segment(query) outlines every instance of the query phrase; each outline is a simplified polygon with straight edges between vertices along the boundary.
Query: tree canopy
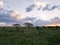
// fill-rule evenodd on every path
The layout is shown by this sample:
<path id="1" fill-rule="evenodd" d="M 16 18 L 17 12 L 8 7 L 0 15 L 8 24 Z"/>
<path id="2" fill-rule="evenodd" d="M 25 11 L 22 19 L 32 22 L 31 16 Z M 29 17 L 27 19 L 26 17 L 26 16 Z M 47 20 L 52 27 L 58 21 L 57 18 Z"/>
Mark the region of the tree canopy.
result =
<path id="1" fill-rule="evenodd" d="M 33 27 L 33 24 L 31 23 L 27 23 L 29 22 L 22 24 L 26 26 L 24 27 Z"/>
<path id="2" fill-rule="evenodd" d="M 20 27 L 20 24 L 13 24 L 14 27 Z"/>

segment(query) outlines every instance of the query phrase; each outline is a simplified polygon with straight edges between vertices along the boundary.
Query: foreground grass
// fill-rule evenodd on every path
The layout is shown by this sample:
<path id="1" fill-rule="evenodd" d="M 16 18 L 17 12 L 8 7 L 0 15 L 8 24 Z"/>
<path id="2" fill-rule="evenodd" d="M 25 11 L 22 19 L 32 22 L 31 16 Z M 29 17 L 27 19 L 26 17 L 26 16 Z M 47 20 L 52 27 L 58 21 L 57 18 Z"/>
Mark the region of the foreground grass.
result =
<path id="1" fill-rule="evenodd" d="M 31 28 L 17 27 L 0 27 L 0 45 L 60 45 L 60 27 L 35 27 Z"/>

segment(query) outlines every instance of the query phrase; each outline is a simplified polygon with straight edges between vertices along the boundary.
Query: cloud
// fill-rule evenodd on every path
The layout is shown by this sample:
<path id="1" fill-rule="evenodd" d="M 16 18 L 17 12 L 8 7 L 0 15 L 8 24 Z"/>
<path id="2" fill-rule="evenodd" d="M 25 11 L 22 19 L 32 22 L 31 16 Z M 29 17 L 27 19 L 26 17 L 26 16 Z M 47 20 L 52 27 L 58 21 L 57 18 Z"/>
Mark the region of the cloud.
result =
<path id="1" fill-rule="evenodd" d="M 3 8 L 4 4 L 3 1 L 0 1 L 0 8 Z"/>
<path id="2" fill-rule="evenodd" d="M 17 24 L 15 23 L 19 24 L 21 24 L 25 21 L 22 20 L 26 18 L 22 15 L 17 14 L 14 10 L 6 10 L 2 8 L 1 10 L 0 8 L 0 22 L 5 22 L 7 24 L 5 25 L 12 24 Z"/>
<path id="3" fill-rule="evenodd" d="M 59 17 L 55 17 L 51 19 L 49 24 L 45 26 L 60 26 L 60 18 Z"/>
<path id="4" fill-rule="evenodd" d="M 32 21 L 36 19 L 36 17 L 28 17 L 28 16 L 23 20 L 28 20 Z"/>
<path id="5" fill-rule="evenodd" d="M 10 10 L 6 9 L 8 10 L 2 8 L 2 10 L 0 7 L 0 25 L 6 25 L 17 24 L 15 23 L 20 24 L 22 24 L 26 22 L 30 22 L 36 26 L 36 25 L 40 26 L 44 26 L 50 24 L 52 24 L 56 22 L 56 23 L 60 23 L 60 18 L 56 17 L 55 17 L 49 21 L 44 20 L 40 19 L 38 19 L 35 17 L 25 17 L 25 14 L 24 16 L 19 14 L 15 11 L 14 10 Z M 43 12 L 45 10 L 50 10 L 48 11 L 53 10 L 59 7 L 60 6 L 55 5 L 51 7 L 53 8 L 50 7 L 50 5 L 45 5 L 47 6 L 39 7 L 38 5 L 37 10 L 42 10 L 41 9 L 42 7 Z M 26 11 L 29 12 L 33 10 L 36 6 L 37 5 L 33 4 L 29 6 L 26 8 Z M 48 9 L 48 7 L 49 7 L 49 8 Z M 40 9 L 39 9 L 39 8 L 40 8 Z"/>
<path id="6" fill-rule="evenodd" d="M 33 24 L 36 26 L 45 26 L 50 25 L 50 26 L 56 24 L 60 24 L 60 18 L 59 17 L 55 17 L 53 18 L 48 21 L 41 19 L 34 19 L 36 20 L 32 21 L 32 25 Z M 57 25 L 55 25 L 55 26 L 56 26 Z"/>
<path id="7" fill-rule="evenodd" d="M 51 11 L 59 7 L 59 5 L 55 5 L 51 6 L 49 4 L 47 5 L 45 6 L 47 7 L 43 7 L 43 11 L 46 10 Z"/>
<path id="8" fill-rule="evenodd" d="M 37 18 L 33 17 L 26 17 L 17 13 L 13 10 L 6 10 L 2 8 L 1 10 L 0 8 L 0 22 L 2 22 L 1 25 L 2 25 L 3 21 L 5 24 L 3 24 L 4 25 L 9 26 L 7 25 L 17 24 L 15 23 L 19 24 L 22 24 L 26 22 L 31 22 Z"/>
<path id="9" fill-rule="evenodd" d="M 15 13 L 15 11 L 12 10 L 4 10 L 4 9 L 0 10 L 0 25 L 7 25 L 8 26 L 8 25 L 16 24 L 17 23 L 17 24 L 22 24 L 26 22 L 31 22 L 32 24 L 36 26 L 45 26 L 50 24 L 57 24 L 60 23 L 60 18 L 59 17 L 54 17 L 54 18 L 50 19 L 50 21 L 47 21 L 42 19 L 37 19 L 36 17 L 28 17 L 28 16 L 27 17 L 24 17 L 24 16 Z M 25 18 L 21 18 L 21 16 Z M 20 16 L 20 17 L 19 16 Z M 18 17 L 19 17 L 19 18 Z M 18 18 L 18 19 L 17 19 Z"/>
<path id="10" fill-rule="evenodd" d="M 55 17 L 50 20 L 52 22 L 50 23 L 55 23 L 56 24 L 60 23 L 60 18 L 59 17 Z"/>
<path id="11" fill-rule="evenodd" d="M 0 22 L 7 22 L 5 23 L 9 22 L 13 22 L 11 23 L 15 22 L 19 22 L 19 20 L 21 20 L 25 18 L 25 16 L 18 14 L 17 11 L 13 10 L 9 9 L 11 10 L 7 9 L 6 9 L 3 7 L 4 5 L 3 1 L 0 1 Z"/>
<path id="12" fill-rule="evenodd" d="M 45 26 L 51 22 L 40 19 L 38 19 L 36 20 L 32 23 L 36 26 Z"/>
<path id="13" fill-rule="evenodd" d="M 55 17 L 47 21 L 48 20 L 39 19 L 31 17 L 26 17 L 28 18 L 24 18 L 26 19 L 22 21 L 25 21 L 22 23 L 26 22 L 30 22 L 35 26 L 45 26 L 53 24 L 60 24 L 60 18 L 59 17 Z"/>
<path id="14" fill-rule="evenodd" d="M 26 8 L 26 12 L 30 12 L 31 11 L 35 8 L 36 9 L 37 7 L 37 10 L 41 10 L 45 11 L 48 10 L 46 11 L 51 11 L 55 9 L 59 9 L 60 7 L 60 5 L 58 5 L 48 4 L 44 2 L 35 2 L 35 3 L 31 5 Z"/>
<path id="15" fill-rule="evenodd" d="M 11 11 L 10 13 L 10 17 L 11 17 L 16 20 L 21 20 L 25 18 L 25 16 L 18 14 L 14 11 Z"/>
<path id="16" fill-rule="evenodd" d="M 29 12 L 33 10 L 34 7 L 35 9 L 35 4 L 33 4 L 31 5 L 26 8 L 26 12 Z"/>

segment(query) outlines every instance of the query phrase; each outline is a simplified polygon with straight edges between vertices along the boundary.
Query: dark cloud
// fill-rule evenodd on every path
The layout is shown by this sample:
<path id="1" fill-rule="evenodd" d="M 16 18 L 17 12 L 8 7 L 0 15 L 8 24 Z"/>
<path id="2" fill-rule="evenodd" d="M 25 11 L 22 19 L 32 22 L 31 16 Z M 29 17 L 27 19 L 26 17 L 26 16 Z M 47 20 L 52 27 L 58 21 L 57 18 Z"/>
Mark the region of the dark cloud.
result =
<path id="1" fill-rule="evenodd" d="M 51 22 L 40 19 L 38 19 L 32 23 L 35 25 L 36 27 L 36 25 L 39 26 L 44 26 L 50 23 Z"/>
<path id="2" fill-rule="evenodd" d="M 15 18 L 17 15 L 15 16 L 15 15 L 13 16 L 10 14 L 14 12 L 13 10 L 5 10 L 5 9 L 0 9 L 0 22 L 5 22 L 6 24 L 11 24 L 11 23 L 19 23 L 20 24 L 21 23 L 22 24 L 25 21 L 17 20 L 17 19 L 15 19 Z M 14 17 L 15 16 L 15 17 Z"/>
<path id="3" fill-rule="evenodd" d="M 46 4 L 46 6 L 45 7 L 41 6 L 38 7 L 38 8 L 35 6 L 37 5 L 33 4 L 31 5 L 26 8 L 26 12 L 30 12 L 31 11 L 35 8 L 37 8 L 38 9 L 37 10 L 41 10 L 46 11 L 44 10 L 51 11 L 57 8 L 58 9 L 60 9 L 60 5 L 56 5 Z"/>
<path id="4" fill-rule="evenodd" d="M 32 11 L 35 6 L 35 4 L 33 4 L 31 5 L 26 8 L 26 12 L 28 12 Z"/>
<path id="5" fill-rule="evenodd" d="M 59 17 L 55 17 L 51 19 L 51 23 L 57 23 L 55 24 L 60 23 L 60 18 Z"/>
<path id="6" fill-rule="evenodd" d="M 45 6 L 47 7 L 43 7 L 43 10 L 46 10 L 51 11 L 59 7 L 59 5 L 54 5 L 52 6 L 48 4 L 48 5 Z"/>
<path id="7" fill-rule="evenodd" d="M 28 20 L 32 21 L 36 19 L 36 17 L 28 17 L 28 16 L 23 20 Z"/>

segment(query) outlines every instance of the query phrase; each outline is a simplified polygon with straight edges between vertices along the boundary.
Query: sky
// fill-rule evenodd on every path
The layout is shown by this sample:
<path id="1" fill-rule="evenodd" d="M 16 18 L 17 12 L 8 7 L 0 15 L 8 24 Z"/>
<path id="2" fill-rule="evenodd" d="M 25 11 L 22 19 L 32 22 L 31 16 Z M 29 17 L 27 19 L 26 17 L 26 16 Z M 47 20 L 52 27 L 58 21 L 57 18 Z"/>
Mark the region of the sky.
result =
<path id="1" fill-rule="evenodd" d="M 26 22 L 30 22 L 34 24 L 35 25 L 40 25 L 38 26 L 47 25 L 51 23 L 52 23 L 52 24 L 56 22 L 56 23 L 60 23 L 60 0 L 0 0 L 0 8 L 3 8 L 1 9 L 3 10 L 0 9 L 0 14 L 1 12 L 0 17 L 0 21 L 2 25 L 3 22 L 4 26 L 6 22 L 6 24 L 15 23 L 19 23 L 20 24 Z M 3 14 L 2 13 L 3 11 L 5 13 Z M 1 13 L 3 15 L 3 16 L 1 16 Z M 8 14 L 9 14 L 9 15 L 8 16 Z M 4 16 L 4 15 L 5 15 L 6 16 Z M 7 18 L 8 18 L 8 19 L 7 20 Z"/>

